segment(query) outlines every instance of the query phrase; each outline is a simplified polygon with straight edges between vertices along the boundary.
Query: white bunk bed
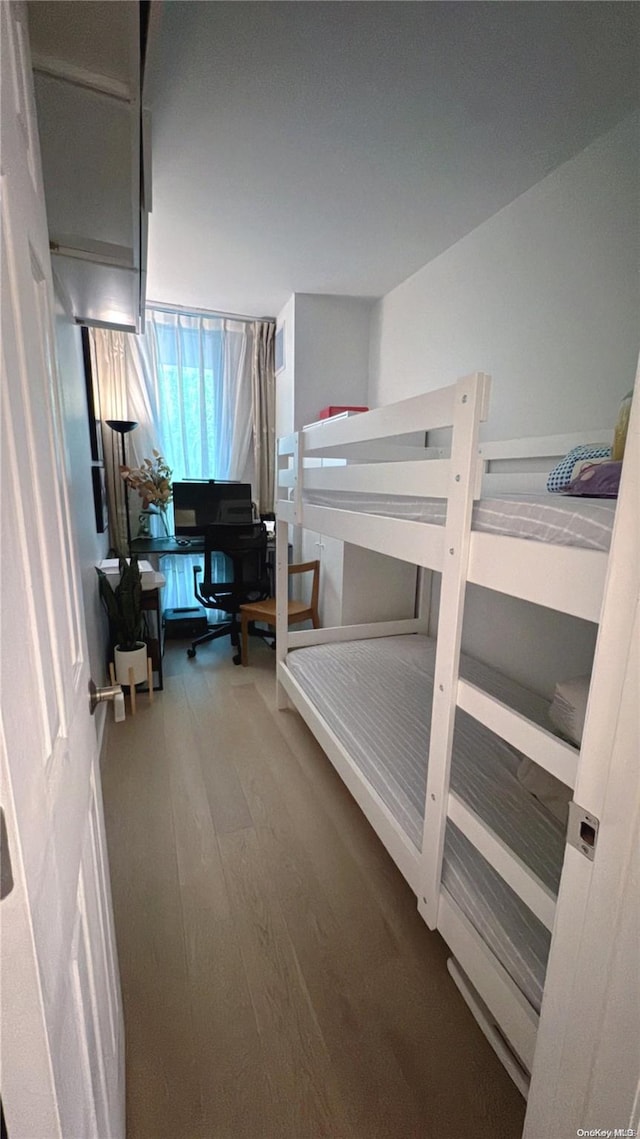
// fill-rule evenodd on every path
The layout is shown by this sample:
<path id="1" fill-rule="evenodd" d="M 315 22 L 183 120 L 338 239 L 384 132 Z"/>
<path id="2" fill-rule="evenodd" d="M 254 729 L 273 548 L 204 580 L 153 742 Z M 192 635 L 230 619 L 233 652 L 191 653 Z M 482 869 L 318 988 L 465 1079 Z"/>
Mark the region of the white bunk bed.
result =
<path id="1" fill-rule="evenodd" d="M 578 773 L 579 751 L 548 730 L 544 702 L 459 652 L 467 581 L 597 623 L 600 617 L 615 505 L 542 495 L 551 461 L 580 442 L 609 442 L 611 432 L 479 445 L 479 425 L 487 415 L 490 379 L 479 372 L 452 386 L 353 417 L 315 425 L 279 441 L 277 675 L 280 707 L 291 701 L 308 724 L 417 896 L 419 909 L 430 928 L 438 929 L 451 949 L 450 971 L 487 1036 L 524 1094 L 532 1068 L 539 1012 L 565 844 L 564 827 L 521 786 L 515 774 L 522 753 L 572 789 Z M 437 643 L 429 637 L 424 588 L 421 608 L 414 619 L 289 633 L 286 624 L 287 573 L 286 554 L 290 525 L 302 526 L 442 573 Z M 399 446 L 396 437 L 451 428 L 450 449 Z M 526 460 L 527 472 L 510 469 L 510 460 Z M 534 455 L 544 469 L 530 473 Z M 330 466 L 316 465 L 322 456 L 333 460 Z"/>

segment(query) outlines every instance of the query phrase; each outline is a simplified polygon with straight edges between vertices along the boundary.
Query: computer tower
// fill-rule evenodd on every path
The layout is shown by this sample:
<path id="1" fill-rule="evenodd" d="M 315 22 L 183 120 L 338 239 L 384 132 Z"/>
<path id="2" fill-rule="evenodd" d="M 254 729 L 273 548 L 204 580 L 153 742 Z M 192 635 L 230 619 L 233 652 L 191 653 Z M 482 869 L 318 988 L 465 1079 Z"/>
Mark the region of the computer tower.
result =
<path id="1" fill-rule="evenodd" d="M 208 624 L 204 607 L 195 605 L 190 607 L 171 608 L 165 609 L 163 614 L 165 639 L 193 639 L 207 632 Z"/>

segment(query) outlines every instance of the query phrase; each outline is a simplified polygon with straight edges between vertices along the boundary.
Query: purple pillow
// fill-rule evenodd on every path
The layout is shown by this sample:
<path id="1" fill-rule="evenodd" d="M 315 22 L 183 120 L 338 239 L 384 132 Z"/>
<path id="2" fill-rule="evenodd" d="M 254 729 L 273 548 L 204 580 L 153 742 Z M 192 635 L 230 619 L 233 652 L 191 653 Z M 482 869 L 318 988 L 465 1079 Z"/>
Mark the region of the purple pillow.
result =
<path id="1" fill-rule="evenodd" d="M 573 496 L 579 496 L 599 498 L 617 498 L 619 489 L 622 461 L 607 461 L 593 464 L 586 463 L 571 482 L 564 493 Z"/>

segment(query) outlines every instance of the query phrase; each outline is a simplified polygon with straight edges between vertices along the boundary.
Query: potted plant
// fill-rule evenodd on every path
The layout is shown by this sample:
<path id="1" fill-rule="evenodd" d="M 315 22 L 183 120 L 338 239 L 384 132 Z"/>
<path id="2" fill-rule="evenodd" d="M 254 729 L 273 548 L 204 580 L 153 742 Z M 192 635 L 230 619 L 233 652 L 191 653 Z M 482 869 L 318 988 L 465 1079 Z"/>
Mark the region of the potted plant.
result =
<path id="1" fill-rule="evenodd" d="M 154 448 L 153 459 L 145 458 L 139 468 L 132 468 L 127 465 L 120 466 L 120 473 L 128 487 L 137 491 L 143 503 L 143 509 L 140 520 L 145 516 L 147 523 L 152 515 L 156 515 L 161 519 L 164 535 L 168 536 L 170 532 L 167 516 L 168 507 L 172 499 L 172 472 L 161 453 Z"/>
<path id="2" fill-rule="evenodd" d="M 98 568 L 100 597 L 109 619 L 111 638 L 114 648 L 114 659 L 116 678 L 119 684 L 130 685 L 130 670 L 133 669 L 134 684 L 147 681 L 147 647 L 142 638 L 143 621 L 141 576 L 137 556 L 133 555 L 130 560 L 121 557 L 119 561 L 119 582 L 113 587 L 106 574 Z"/>

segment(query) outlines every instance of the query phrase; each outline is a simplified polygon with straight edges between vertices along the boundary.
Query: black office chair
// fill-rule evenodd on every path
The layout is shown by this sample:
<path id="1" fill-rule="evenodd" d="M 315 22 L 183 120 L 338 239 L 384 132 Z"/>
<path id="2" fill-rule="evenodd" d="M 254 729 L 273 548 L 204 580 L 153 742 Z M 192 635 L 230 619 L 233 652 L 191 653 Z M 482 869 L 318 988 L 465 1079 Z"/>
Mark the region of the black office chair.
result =
<path id="1" fill-rule="evenodd" d="M 261 600 L 270 596 L 270 581 L 267 565 L 267 532 L 263 523 L 212 524 L 205 529 L 204 574 L 201 582 L 202 566 L 194 566 L 194 594 L 199 603 L 206 608 L 220 610 L 227 614 L 227 619 L 210 627 L 208 632 L 194 640 L 187 652 L 188 657 L 193 658 L 199 645 L 228 635 L 236 652 L 233 659 L 236 665 L 241 662 L 239 609 L 242 604 Z M 215 554 L 225 554 L 226 580 L 217 582 L 214 570 Z M 272 640 L 271 635 L 251 628 L 251 634 Z"/>

